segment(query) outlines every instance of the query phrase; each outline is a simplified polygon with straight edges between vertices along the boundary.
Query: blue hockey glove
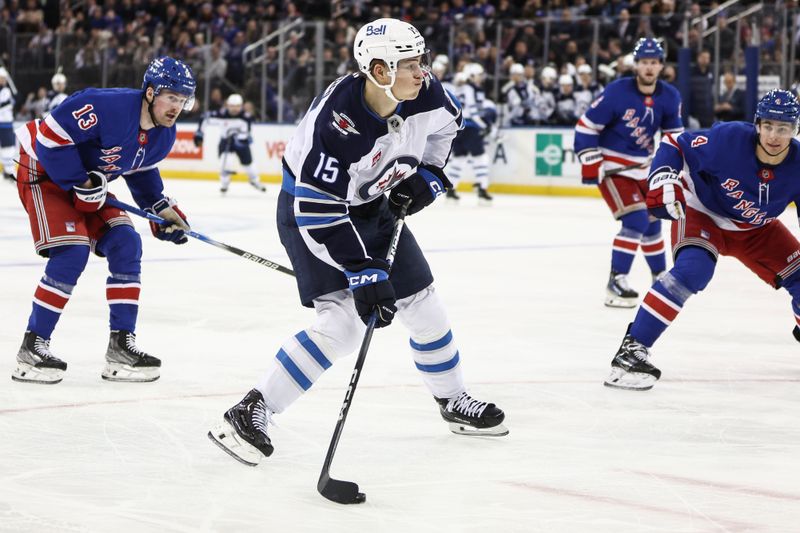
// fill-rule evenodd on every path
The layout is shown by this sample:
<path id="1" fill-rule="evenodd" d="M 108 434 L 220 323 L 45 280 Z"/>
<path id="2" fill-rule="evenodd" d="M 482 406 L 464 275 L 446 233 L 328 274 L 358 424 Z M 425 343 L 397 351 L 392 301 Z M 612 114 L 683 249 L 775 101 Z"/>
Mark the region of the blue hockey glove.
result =
<path id="1" fill-rule="evenodd" d="M 345 265 L 345 274 L 354 298 L 356 310 L 363 322 L 367 324 L 373 312 L 377 309 L 378 315 L 375 328 L 380 328 L 390 325 L 396 311 L 395 303 L 396 299 L 395 293 L 388 274 L 389 266 L 386 261 L 379 259 L 371 259 L 354 265 Z"/>
<path id="2" fill-rule="evenodd" d="M 452 184 L 443 173 L 442 169 L 431 165 L 420 165 L 415 173 L 401 182 L 389 192 L 389 208 L 395 215 L 399 215 L 402 206 L 411 201 L 410 205 L 407 211 L 407 215 L 415 214 L 432 203 L 439 196 L 443 194 L 448 190 L 453 188 Z"/>
<path id="3" fill-rule="evenodd" d="M 176 202 L 170 198 L 164 197 L 156 203 L 150 208 L 144 210 L 153 213 L 166 220 L 169 224 L 159 224 L 152 221 L 150 223 L 151 231 L 157 239 L 162 240 L 169 241 L 179 245 L 187 242 L 188 238 L 184 232 L 191 229 L 183 212 L 179 209 Z"/>

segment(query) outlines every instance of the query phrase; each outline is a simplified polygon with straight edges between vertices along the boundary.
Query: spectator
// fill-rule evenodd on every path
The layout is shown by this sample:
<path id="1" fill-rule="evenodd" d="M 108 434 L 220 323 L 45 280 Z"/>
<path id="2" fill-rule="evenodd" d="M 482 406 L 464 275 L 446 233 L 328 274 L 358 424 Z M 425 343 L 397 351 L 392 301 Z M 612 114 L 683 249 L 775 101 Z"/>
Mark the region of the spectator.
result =
<path id="1" fill-rule="evenodd" d="M 539 90 L 535 85 L 531 79 L 526 79 L 525 74 L 525 68 L 522 64 L 516 63 L 510 67 L 509 71 L 511 79 L 503 88 L 502 90 L 506 104 L 506 112 L 504 113 L 506 120 L 504 125 L 519 126 L 531 125 L 536 123 L 536 118 L 534 114 L 536 100 L 540 95 Z"/>
<path id="2" fill-rule="evenodd" d="M 574 91 L 574 95 L 576 103 L 576 116 L 580 117 L 597 97 L 603 92 L 603 86 L 596 82 L 593 78 L 592 67 L 585 63 L 577 67 L 578 83 Z"/>
<path id="3" fill-rule="evenodd" d="M 559 125 L 569 125 L 573 126 L 577 121 L 578 116 L 576 113 L 577 104 L 574 93 L 574 80 L 570 74 L 562 74 L 558 80 L 559 89 L 556 98 L 555 123 Z"/>
<path id="4" fill-rule="evenodd" d="M 691 116 L 698 121 L 701 128 L 709 128 L 713 123 L 714 116 L 713 97 L 713 74 L 710 68 L 710 53 L 707 49 L 698 53 L 696 64 L 692 70 L 690 83 L 691 87 L 691 91 L 689 111 Z"/>
<path id="5" fill-rule="evenodd" d="M 744 119 L 745 93 L 743 90 L 736 87 L 736 78 L 732 72 L 726 72 L 723 76 L 723 83 L 725 88 L 720 97 L 718 103 L 714 109 L 716 118 L 721 121 L 735 121 Z"/>
<path id="6" fill-rule="evenodd" d="M 558 89 L 556 82 L 558 75 L 556 70 L 551 66 L 547 66 L 542 69 L 540 76 L 540 97 L 537 102 L 539 122 L 543 124 L 552 124 L 553 122 L 556 106 L 556 100 Z"/>

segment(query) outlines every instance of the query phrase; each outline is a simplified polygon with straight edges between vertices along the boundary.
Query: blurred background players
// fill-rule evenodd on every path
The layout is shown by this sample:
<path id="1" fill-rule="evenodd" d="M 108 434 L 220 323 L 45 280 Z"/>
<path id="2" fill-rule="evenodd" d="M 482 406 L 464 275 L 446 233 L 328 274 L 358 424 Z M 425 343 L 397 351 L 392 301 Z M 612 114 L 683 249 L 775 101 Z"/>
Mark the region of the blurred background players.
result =
<path id="1" fill-rule="evenodd" d="M 251 130 L 253 118 L 252 114 L 244 110 L 244 102 L 242 96 L 234 93 L 227 98 L 225 106 L 221 109 L 208 112 L 200 121 L 194 136 L 194 142 L 197 147 L 202 146 L 204 138 L 203 126 L 209 122 L 220 125 L 220 139 L 218 147 L 218 153 L 221 159 L 220 182 L 220 192 L 226 193 L 230 185 L 234 172 L 229 170 L 228 159 L 228 153 L 235 153 L 248 177 L 250 185 L 260 192 L 266 192 L 266 187 L 262 184 L 253 164 L 253 158 L 250 147 L 253 141 Z"/>
<path id="2" fill-rule="evenodd" d="M 537 123 L 538 108 L 536 106 L 536 101 L 540 94 L 539 90 L 532 81 L 525 76 L 525 67 L 519 63 L 513 63 L 509 69 L 510 79 L 502 89 L 506 102 L 506 111 L 504 115 L 505 125 L 516 126 L 533 125 Z"/>
<path id="3" fill-rule="evenodd" d="M 485 72 L 479 63 L 467 63 L 458 77 L 455 86 L 455 95 L 461 104 L 464 124 L 453 143 L 451 156 L 447 166 L 448 175 L 454 187 L 448 191 L 447 197 L 454 200 L 459 199 L 456 189 L 466 169 L 472 169 L 475 181 L 473 185 L 477 193 L 480 202 L 486 203 L 491 202 L 493 198 L 487 191 L 489 183 L 489 161 L 485 148 L 484 142 L 497 118 L 496 108 L 486 105 L 486 98 L 482 86 Z"/>
<path id="4" fill-rule="evenodd" d="M 6 180 L 14 181 L 14 166 L 15 140 L 13 128 L 15 96 L 11 89 L 9 81 L 9 75 L 4 67 L 0 67 L 0 162 L 3 168 L 3 175 Z"/>
<path id="5" fill-rule="evenodd" d="M 638 293 L 631 288 L 627 279 L 637 250 L 641 247 L 654 279 L 667 268 L 660 220 L 648 215 L 646 204 L 648 166 L 653 150 L 654 137 L 657 132 L 676 134 L 683 131 L 680 115 L 680 95 L 674 87 L 657 79 L 663 66 L 664 53 L 659 43 L 652 38 L 643 38 L 638 41 L 633 53 L 636 72 L 634 77 L 624 77 L 609 84 L 600 96 L 579 119 L 575 127 L 574 149 L 582 166 L 582 183 L 599 185 L 601 193 L 615 219 L 621 221 L 621 228 L 614 239 L 612 247 L 611 269 L 607 285 L 605 306 L 630 308 L 636 305 Z"/>
<path id="6" fill-rule="evenodd" d="M 54 74 L 51 80 L 52 91 L 48 91 L 47 96 L 48 100 L 47 110 L 48 114 L 67 98 L 66 89 L 67 83 L 67 79 L 65 75 L 59 72 Z"/>
<path id="7" fill-rule="evenodd" d="M 774 289 L 783 288 L 790 294 L 794 321 L 793 336 L 800 342 L 800 241 L 777 219 L 792 201 L 800 206 L 800 144 L 796 139 L 800 114 L 800 103 L 790 91 L 772 90 L 759 100 L 755 115 L 755 124 L 740 122 L 717 123 L 713 128 L 668 136 L 660 145 L 651 167 L 647 206 L 657 217 L 672 221 L 674 266 L 655 282 L 645 297 L 612 362 L 612 370 L 604 385 L 625 389 L 644 390 L 651 389 L 662 373 L 650 361 L 650 348 L 677 317 L 688 299 L 706 288 L 713 277 L 719 255 L 733 256 Z"/>

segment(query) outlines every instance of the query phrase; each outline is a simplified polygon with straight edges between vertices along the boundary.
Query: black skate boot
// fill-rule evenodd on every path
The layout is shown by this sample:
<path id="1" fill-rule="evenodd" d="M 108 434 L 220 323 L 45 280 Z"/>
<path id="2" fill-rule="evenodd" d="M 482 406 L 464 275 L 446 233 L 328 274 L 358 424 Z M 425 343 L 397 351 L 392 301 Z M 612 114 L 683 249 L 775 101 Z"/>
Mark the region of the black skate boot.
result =
<path id="1" fill-rule="evenodd" d="M 455 188 L 452 188 L 447 190 L 446 195 L 446 199 L 451 200 L 457 201 L 460 200 L 460 196 L 456 192 Z"/>
<path id="2" fill-rule="evenodd" d="M 266 192 L 266 186 L 263 185 L 260 181 L 250 179 L 252 180 L 249 180 L 250 185 L 260 192 Z"/>
<path id="3" fill-rule="evenodd" d="M 661 375 L 661 371 L 648 361 L 650 356 L 649 349 L 630 335 L 631 324 L 629 324 L 626 334 L 618 351 L 612 360 L 612 368 L 611 373 L 604 383 L 605 386 L 631 390 L 650 390 Z"/>
<path id="4" fill-rule="evenodd" d="M 105 356 L 107 364 L 101 375 L 103 379 L 111 381 L 132 382 L 149 382 L 157 380 L 160 376 L 161 360 L 138 349 L 135 343 L 136 336 L 133 332 L 122 330 L 111 330 L 108 348 Z"/>
<path id="5" fill-rule="evenodd" d="M 50 339 L 45 339 L 30 331 L 26 331 L 22 344 L 17 355 L 17 366 L 12 375 L 14 381 L 42 384 L 56 384 L 63 380 L 63 375 L 67 368 L 67 364 L 53 355 L 49 349 Z"/>
<path id="6" fill-rule="evenodd" d="M 488 193 L 488 191 L 482 187 L 478 184 L 474 184 L 479 201 L 479 203 L 486 204 L 490 204 L 494 198 Z"/>
<path id="7" fill-rule="evenodd" d="M 223 423 L 209 431 L 208 437 L 227 453 L 240 462 L 249 466 L 256 466 L 263 457 L 268 457 L 275 451 L 267 432 L 267 425 L 272 422 L 272 412 L 267 408 L 262 395 L 258 390 L 252 389 L 240 402 L 225 413 Z"/>
<path id="8" fill-rule="evenodd" d="M 636 306 L 639 294 L 629 287 L 626 273 L 625 275 L 611 270 L 607 287 L 607 296 L 604 304 L 609 307 L 626 308 L 632 308 Z"/>
<path id="9" fill-rule="evenodd" d="M 440 413 L 444 420 L 448 422 L 452 432 L 457 434 L 485 436 L 503 436 L 509 433 L 508 429 L 502 425 L 504 418 L 504 412 L 492 403 L 481 402 L 473 398 L 466 392 L 462 392 L 455 398 L 435 398 L 440 408 Z"/>
<path id="10" fill-rule="evenodd" d="M 794 326 L 792 333 L 795 339 L 799 342 L 800 342 L 800 327 L 796 326 Z"/>

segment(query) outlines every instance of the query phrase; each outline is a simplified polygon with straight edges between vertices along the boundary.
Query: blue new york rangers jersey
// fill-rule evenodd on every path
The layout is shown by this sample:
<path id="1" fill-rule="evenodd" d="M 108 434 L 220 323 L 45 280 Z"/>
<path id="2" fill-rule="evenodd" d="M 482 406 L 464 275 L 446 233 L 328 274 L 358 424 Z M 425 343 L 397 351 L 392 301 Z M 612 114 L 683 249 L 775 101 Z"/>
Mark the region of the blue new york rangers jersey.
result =
<path id="1" fill-rule="evenodd" d="M 462 122 L 459 105 L 446 92 L 433 76 L 427 76 L 417 99 L 402 102 L 391 117 L 383 119 L 368 108 L 363 95 L 365 80 L 357 75 L 349 75 L 336 80 L 314 101 L 286 147 L 285 164 L 295 183 L 289 185 L 284 178 L 284 188 L 295 195 L 294 210 L 296 222 L 306 244 L 317 257 L 336 268 L 360 262 L 369 257 L 350 218 L 349 208 L 373 201 L 416 171 L 417 166 L 423 163 L 441 168 L 446 164 L 453 140 Z"/>
<path id="2" fill-rule="evenodd" d="M 644 165 L 653 152 L 655 135 L 660 130 L 664 133 L 678 133 L 682 131 L 680 95 L 674 87 L 659 80 L 653 95 L 645 95 L 639 92 L 635 77 L 627 77 L 611 82 L 579 119 L 575 128 L 574 150 L 577 155 L 586 150 L 599 149 L 603 155 L 602 168 L 606 171 L 639 163 Z M 620 175 L 636 179 L 646 179 L 648 174 L 646 166 L 619 173 Z"/>
<path id="3" fill-rule="evenodd" d="M 666 136 L 660 145 L 651 167 L 653 173 L 667 166 L 675 172 L 682 172 L 690 193 L 687 197 L 687 205 L 706 214 L 721 228 L 731 230 L 747 230 L 763 226 L 771 222 L 783 212 L 790 202 L 800 202 L 800 143 L 792 138 L 786 158 L 778 165 L 770 166 L 759 162 L 755 155 L 756 131 L 754 124 L 741 122 L 718 123 L 709 129 L 682 133 L 676 136 Z"/>
<path id="4" fill-rule="evenodd" d="M 176 128 L 157 127 L 144 131 L 139 128 L 143 91 L 133 89 L 88 89 L 72 94 L 42 120 L 32 121 L 17 129 L 16 133 L 22 147 L 29 156 L 39 162 L 51 180 L 65 191 L 85 182 L 87 171 L 94 170 L 104 173 L 111 181 L 120 175 L 125 178 L 135 200 L 142 207 L 149 207 L 162 198 L 163 185 L 156 164 L 167 156 L 175 140 Z"/>

